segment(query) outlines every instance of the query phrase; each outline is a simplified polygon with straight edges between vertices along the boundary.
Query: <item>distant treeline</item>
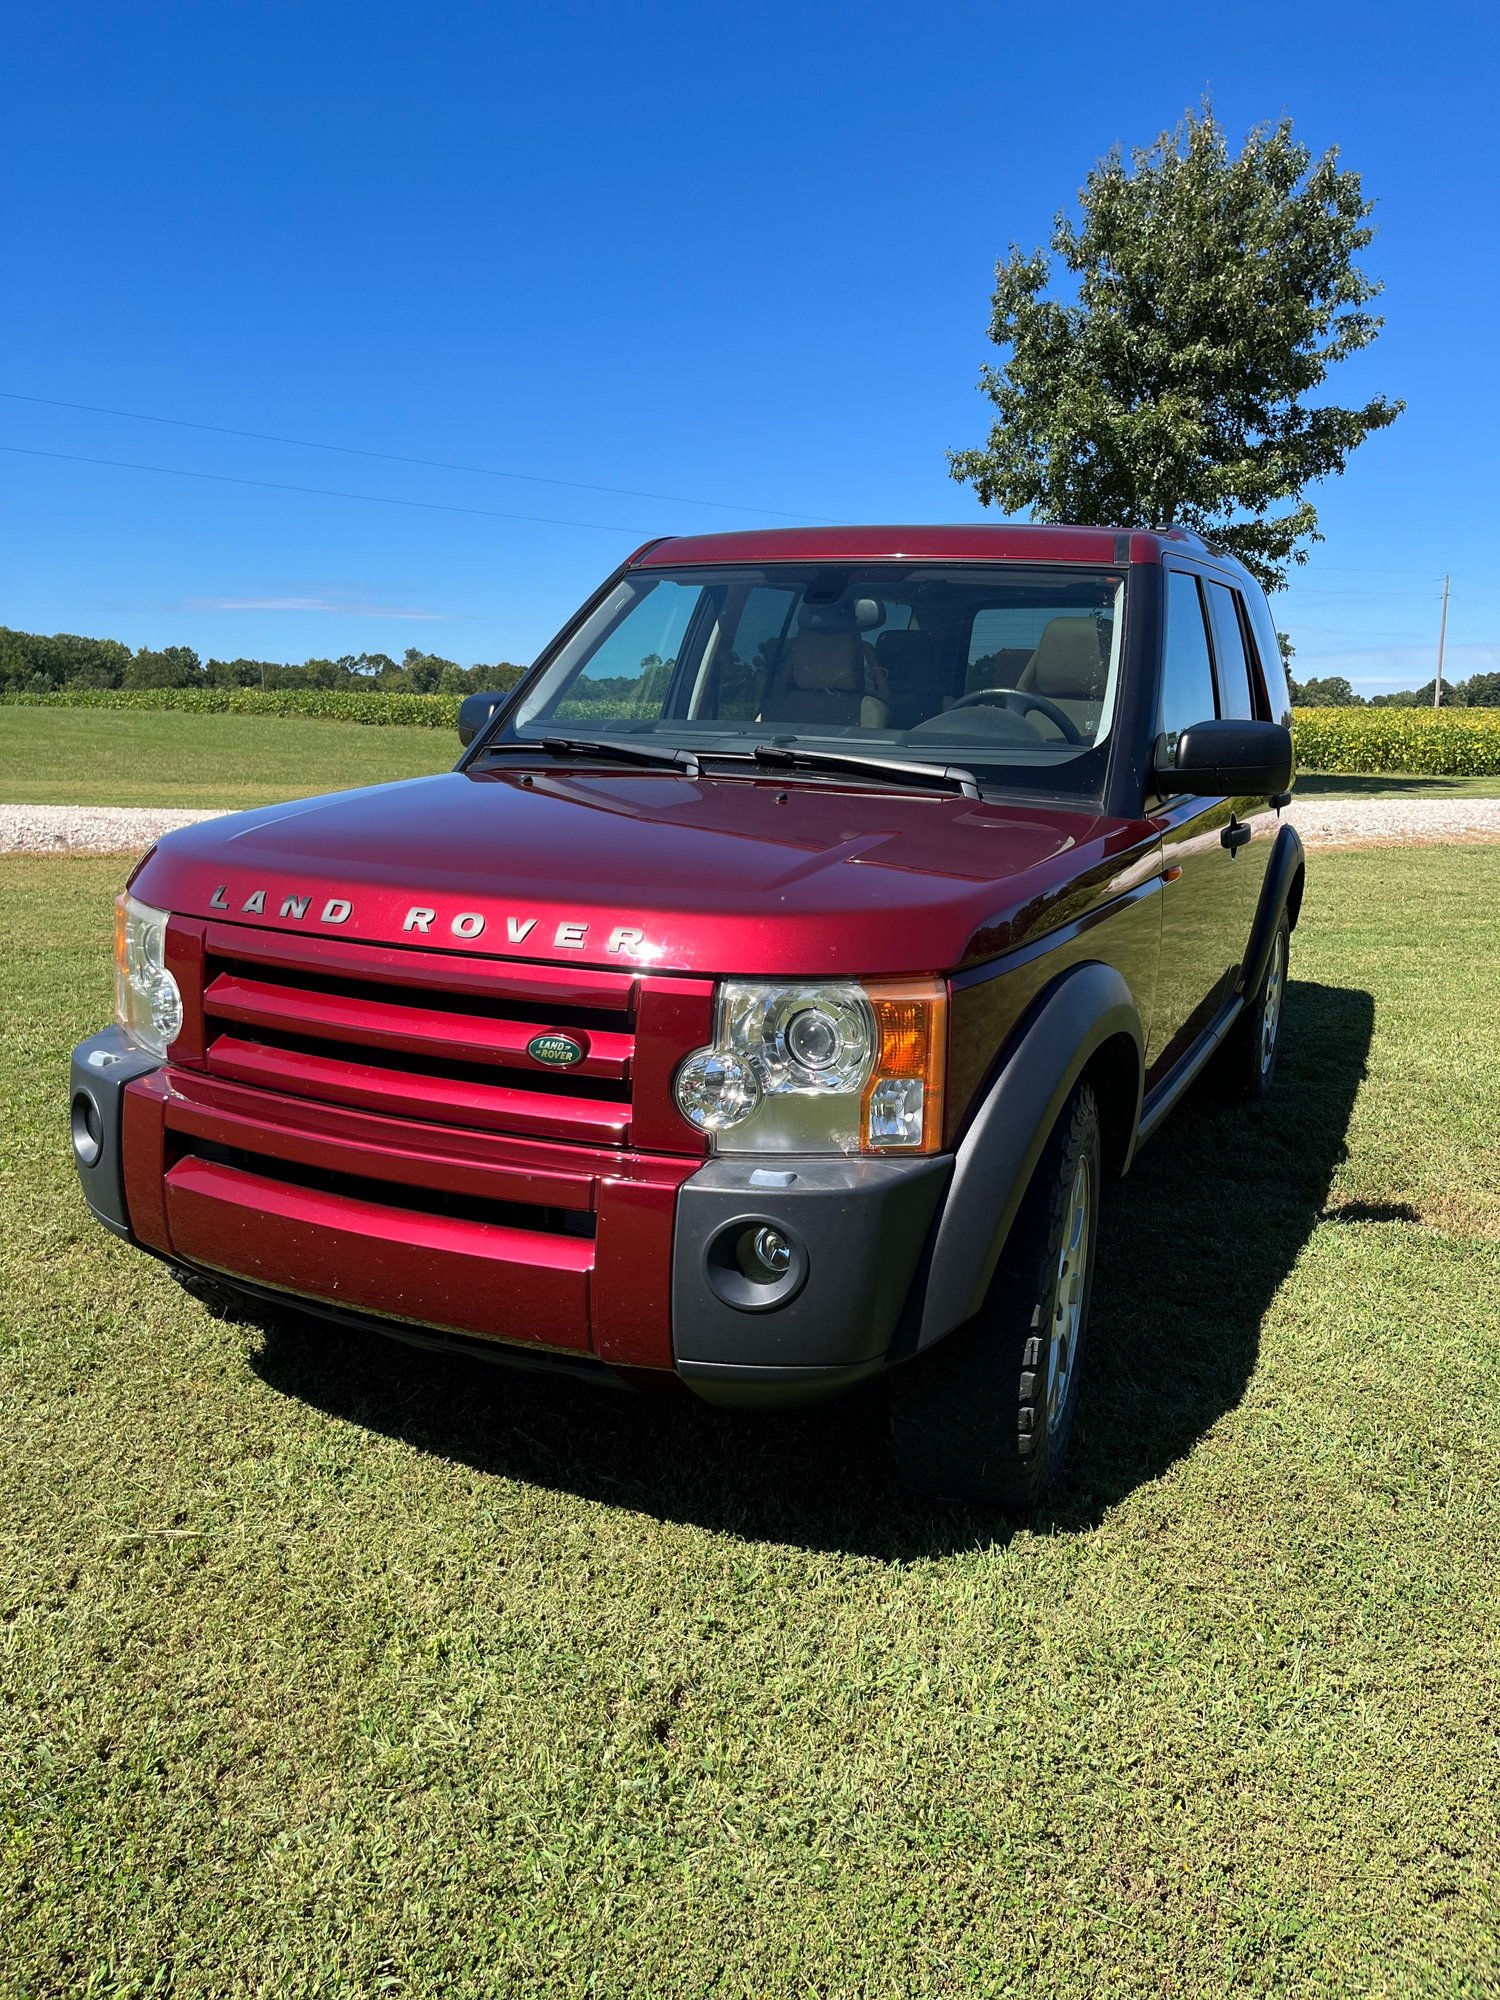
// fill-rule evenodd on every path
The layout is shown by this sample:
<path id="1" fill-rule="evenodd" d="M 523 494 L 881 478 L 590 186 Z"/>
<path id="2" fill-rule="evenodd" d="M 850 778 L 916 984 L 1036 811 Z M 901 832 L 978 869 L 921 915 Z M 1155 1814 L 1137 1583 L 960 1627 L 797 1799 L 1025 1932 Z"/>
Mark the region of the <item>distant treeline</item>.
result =
<path id="1" fill-rule="evenodd" d="M 1434 704 L 1435 681 L 1430 681 L 1422 688 L 1372 696 L 1367 699 L 1356 693 L 1350 681 L 1341 675 L 1305 680 L 1291 679 L 1292 700 L 1296 706 L 1337 708 L 1362 707 L 1431 708 Z M 1441 705 L 1445 707 L 1500 707 L 1500 672 L 1479 673 L 1464 681 L 1443 683 Z"/>
<path id="2" fill-rule="evenodd" d="M 510 662 L 464 666 L 445 657 L 408 647 L 400 661 L 382 653 L 364 653 L 293 664 L 240 658 L 203 660 L 191 647 L 132 650 L 120 641 L 67 634 L 41 635 L 0 627 L 0 693 L 41 695 L 67 689 L 263 688 L 269 690 L 374 691 L 396 694 L 457 694 L 503 690 L 515 684 L 526 668 Z M 1290 680 L 1294 704 L 1307 707 L 1432 707 L 1434 686 L 1363 698 L 1344 676 Z M 1486 672 L 1458 682 L 1443 682 L 1443 707 L 1500 707 L 1500 672 Z M 635 681 L 620 683 L 640 698 Z"/>
<path id="3" fill-rule="evenodd" d="M 0 693 L 44 694 L 64 689 L 260 688 L 282 690 L 310 689 L 344 693 L 365 690 L 388 693 L 449 694 L 503 690 L 514 684 L 526 669 L 509 662 L 464 666 L 443 657 L 408 647 L 400 662 L 380 652 L 310 659 L 299 665 L 241 658 L 204 660 L 189 646 L 132 650 L 120 641 L 65 634 L 41 635 L 0 627 Z"/>

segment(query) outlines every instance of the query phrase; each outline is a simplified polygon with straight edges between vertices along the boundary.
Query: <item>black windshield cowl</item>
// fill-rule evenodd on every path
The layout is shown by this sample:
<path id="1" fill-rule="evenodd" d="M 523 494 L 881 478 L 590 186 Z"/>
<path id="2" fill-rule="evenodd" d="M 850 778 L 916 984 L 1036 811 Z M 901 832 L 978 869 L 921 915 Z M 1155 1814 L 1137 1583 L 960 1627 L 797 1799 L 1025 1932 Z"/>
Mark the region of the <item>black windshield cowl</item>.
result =
<path id="1" fill-rule="evenodd" d="M 481 755 L 525 752 L 534 756 L 538 750 L 554 756 L 590 756 L 604 760 L 680 769 L 691 777 L 699 774 L 699 759 L 694 752 L 665 745 L 624 744 L 597 739 L 582 739 L 548 736 L 533 743 L 525 740 L 506 740 L 484 746 Z"/>
<path id="2" fill-rule="evenodd" d="M 773 744 L 758 744 L 748 753 L 711 751 L 710 756 L 749 761 L 769 770 L 792 771 L 800 769 L 839 771 L 928 789 L 950 789 L 975 800 L 981 796 L 977 780 L 972 772 L 959 766 L 849 754 Z"/>

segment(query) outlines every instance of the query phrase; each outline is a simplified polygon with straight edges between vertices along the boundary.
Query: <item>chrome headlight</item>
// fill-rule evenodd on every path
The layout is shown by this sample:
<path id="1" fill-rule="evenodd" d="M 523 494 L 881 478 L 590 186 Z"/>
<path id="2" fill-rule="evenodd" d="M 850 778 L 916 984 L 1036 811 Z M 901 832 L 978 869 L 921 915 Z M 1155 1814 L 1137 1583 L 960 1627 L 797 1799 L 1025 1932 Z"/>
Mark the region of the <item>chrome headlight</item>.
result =
<path id="1" fill-rule="evenodd" d="M 175 979 L 165 964 L 166 930 L 170 914 L 148 906 L 126 892 L 116 899 L 115 944 L 115 1016 L 121 1027 L 150 1052 L 163 1058 L 181 1030 L 183 1019 L 181 996 Z"/>
<path id="2" fill-rule="evenodd" d="M 941 1142 L 943 1077 L 946 1052 L 946 994 L 941 982 L 833 983 L 724 981 L 717 994 L 714 1042 L 688 1057 L 677 1074 L 675 1093 L 679 1111 L 694 1127 L 712 1136 L 716 1152 L 839 1154 L 935 1151 Z"/>

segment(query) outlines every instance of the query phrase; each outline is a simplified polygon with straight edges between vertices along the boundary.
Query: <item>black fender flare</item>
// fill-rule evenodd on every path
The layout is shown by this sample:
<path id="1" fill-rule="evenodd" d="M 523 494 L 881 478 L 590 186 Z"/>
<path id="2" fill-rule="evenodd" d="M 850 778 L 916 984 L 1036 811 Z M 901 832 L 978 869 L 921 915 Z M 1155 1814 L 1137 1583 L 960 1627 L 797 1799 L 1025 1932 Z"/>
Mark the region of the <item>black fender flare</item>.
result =
<path id="1" fill-rule="evenodd" d="M 1134 1083 L 1124 1091 L 1125 1131 L 1119 1155 L 1122 1167 L 1133 1151 L 1142 1098 L 1145 1036 L 1135 1001 L 1119 970 L 1096 960 L 1070 968 L 1040 995 L 1006 1045 L 993 1081 L 957 1150 L 953 1175 L 931 1241 L 914 1338 L 908 1335 L 909 1349 L 924 1349 L 969 1319 L 981 1305 L 1037 1161 L 1080 1075 L 1105 1044 L 1123 1037 L 1133 1052 Z"/>
<path id="2" fill-rule="evenodd" d="M 1240 991 L 1247 997 L 1257 992 L 1266 969 L 1281 913 L 1290 906 L 1292 926 L 1297 923 L 1301 900 L 1301 882 L 1305 877 L 1305 852 L 1295 827 L 1286 821 L 1278 828 L 1262 888 L 1262 892 L 1241 972 Z"/>

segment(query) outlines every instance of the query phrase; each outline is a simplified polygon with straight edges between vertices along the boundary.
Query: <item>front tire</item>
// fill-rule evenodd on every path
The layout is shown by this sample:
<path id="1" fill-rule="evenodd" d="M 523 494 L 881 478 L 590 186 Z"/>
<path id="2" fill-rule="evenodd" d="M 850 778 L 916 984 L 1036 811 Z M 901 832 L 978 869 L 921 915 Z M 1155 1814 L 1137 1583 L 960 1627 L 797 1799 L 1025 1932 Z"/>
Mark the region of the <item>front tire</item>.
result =
<path id="1" fill-rule="evenodd" d="M 1071 1437 L 1090 1300 L 1101 1180 L 1100 1125 L 1094 1093 L 1084 1084 L 1071 1096 L 1043 1151 L 1016 1217 L 984 1305 L 972 1320 L 894 1373 L 889 1386 L 893 1451 L 902 1480 L 915 1490 L 1024 1513 L 1034 1509 L 1063 1467 Z"/>

